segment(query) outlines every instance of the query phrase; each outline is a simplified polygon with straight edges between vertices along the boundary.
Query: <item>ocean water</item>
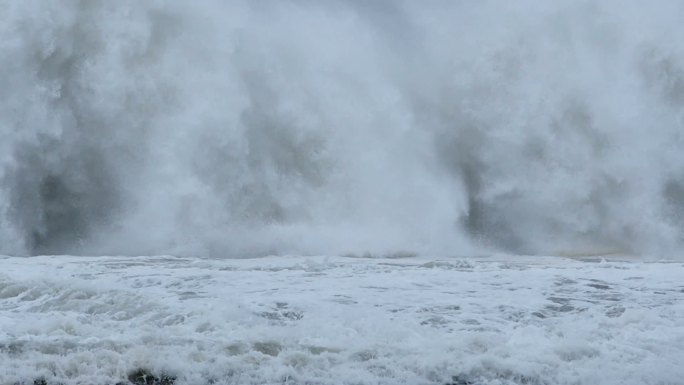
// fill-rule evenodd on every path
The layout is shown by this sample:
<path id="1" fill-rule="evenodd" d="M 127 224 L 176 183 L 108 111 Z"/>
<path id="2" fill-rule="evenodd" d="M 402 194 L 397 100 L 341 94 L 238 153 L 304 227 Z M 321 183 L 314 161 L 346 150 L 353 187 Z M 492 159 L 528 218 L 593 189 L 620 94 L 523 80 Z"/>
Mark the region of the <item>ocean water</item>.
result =
<path id="1" fill-rule="evenodd" d="M 0 385 L 22 383 L 115 385 L 138 369 L 175 379 L 177 385 L 234 384 L 429 384 L 484 385 L 681 384 L 684 373 L 683 289 L 684 201 L 684 2 L 665 0 L 647 6 L 637 0 L 478 1 L 340 0 L 224 1 L 0 0 Z"/>
<path id="2" fill-rule="evenodd" d="M 684 372 L 681 362 L 684 352 L 684 285 L 681 280 L 684 269 L 682 262 L 638 262 L 628 258 L 581 260 L 553 257 L 406 258 L 292 257 L 277 256 L 252 259 L 208 259 L 169 257 L 9 257 L 0 259 L 0 376 L 1 385 L 42 378 L 51 384 L 113 384 L 125 380 L 130 373 L 140 367 L 158 376 L 174 377 L 177 385 L 232 384 L 400 384 L 543 385 L 613 384 L 680 385 Z"/>

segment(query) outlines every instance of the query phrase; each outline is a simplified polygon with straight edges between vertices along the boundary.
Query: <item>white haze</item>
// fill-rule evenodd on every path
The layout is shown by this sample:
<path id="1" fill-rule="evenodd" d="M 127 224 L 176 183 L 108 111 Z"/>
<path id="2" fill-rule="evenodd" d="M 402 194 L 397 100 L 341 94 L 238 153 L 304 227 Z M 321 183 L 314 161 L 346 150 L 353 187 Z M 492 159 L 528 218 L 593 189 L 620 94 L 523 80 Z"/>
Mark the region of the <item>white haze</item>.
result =
<path id="1" fill-rule="evenodd" d="M 0 1 L 0 254 L 174 254 L 227 257 L 273 254 L 419 254 L 462 255 L 494 250 L 528 254 L 610 252 L 667 255 L 682 247 L 684 224 L 684 2 L 672 0 L 647 5 L 639 1 L 133 1 Z"/>

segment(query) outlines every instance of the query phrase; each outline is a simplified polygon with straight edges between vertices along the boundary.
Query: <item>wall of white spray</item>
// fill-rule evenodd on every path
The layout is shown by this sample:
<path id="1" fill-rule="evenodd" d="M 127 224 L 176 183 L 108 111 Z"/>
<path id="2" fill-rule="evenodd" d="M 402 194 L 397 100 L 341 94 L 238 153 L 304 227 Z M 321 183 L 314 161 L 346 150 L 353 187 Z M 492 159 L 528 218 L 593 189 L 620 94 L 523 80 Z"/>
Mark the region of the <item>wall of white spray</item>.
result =
<path id="1" fill-rule="evenodd" d="M 610 252 L 668 255 L 681 250 L 684 225 L 684 31 L 684 7 L 680 1 L 662 1 L 656 10 L 637 1 L 372 1 L 117 1 L 1 1 L 0 27 L 0 254 L 185 254 L 224 257 L 276 254 L 386 254 L 405 253 L 461 255 L 493 251 L 540 254 Z"/>

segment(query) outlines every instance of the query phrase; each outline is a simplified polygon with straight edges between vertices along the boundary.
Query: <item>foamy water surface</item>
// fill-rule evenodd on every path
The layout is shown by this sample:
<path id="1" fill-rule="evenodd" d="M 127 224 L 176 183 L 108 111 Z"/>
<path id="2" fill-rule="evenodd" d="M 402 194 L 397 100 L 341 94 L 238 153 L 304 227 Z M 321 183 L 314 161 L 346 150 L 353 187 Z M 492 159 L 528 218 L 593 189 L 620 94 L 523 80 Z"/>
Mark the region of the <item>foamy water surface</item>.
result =
<path id="1" fill-rule="evenodd" d="M 456 380 L 471 384 L 679 384 L 684 375 L 681 359 L 684 355 L 684 286 L 681 281 L 684 265 L 680 262 L 580 260 L 555 257 L 487 257 L 468 259 L 316 257 L 275 257 L 241 260 L 215 260 L 168 257 L 58 257 L 0 258 L 0 385 L 44 377 L 50 384 L 112 384 L 124 380 L 136 367 L 176 377 L 176 384 L 359 384 L 445 384 Z"/>

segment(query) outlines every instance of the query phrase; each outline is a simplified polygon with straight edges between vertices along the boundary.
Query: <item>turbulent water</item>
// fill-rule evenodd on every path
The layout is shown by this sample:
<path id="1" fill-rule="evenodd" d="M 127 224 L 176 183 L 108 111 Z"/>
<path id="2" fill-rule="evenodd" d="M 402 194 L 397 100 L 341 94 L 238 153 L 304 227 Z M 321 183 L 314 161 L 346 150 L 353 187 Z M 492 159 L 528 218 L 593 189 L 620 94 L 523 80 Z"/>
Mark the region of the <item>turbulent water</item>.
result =
<path id="1" fill-rule="evenodd" d="M 46 256 L 38 257 L 0 257 L 0 385 L 102 385 L 125 384 L 137 368 L 176 379 L 175 385 L 681 385 L 684 377 L 684 283 L 684 263 L 646 263 L 638 261 L 579 261 L 553 257 L 451 258 L 437 259 L 418 257 L 404 259 L 278 256 L 246 259 L 155 257 L 96 257 Z"/>
<path id="2" fill-rule="evenodd" d="M 636 0 L 474 1 L 448 0 L 232 0 L 173 1 L 157 0 L 0 0 L 0 384 L 120 385 L 146 372 L 175 385 L 232 384 L 542 385 L 625 384 L 675 385 L 684 377 L 684 288 L 682 284 L 684 235 L 684 1 L 664 0 L 648 5 Z"/>
<path id="3" fill-rule="evenodd" d="M 531 254 L 607 252 L 670 255 L 683 246 L 684 216 L 684 26 L 682 1 L 661 1 L 648 7 L 638 1 L 309 1 L 19 1 L 1 0 L 0 25 L 0 254 L 171 254 L 231 257 L 270 254 L 410 254 L 462 255 L 488 249 Z"/>

